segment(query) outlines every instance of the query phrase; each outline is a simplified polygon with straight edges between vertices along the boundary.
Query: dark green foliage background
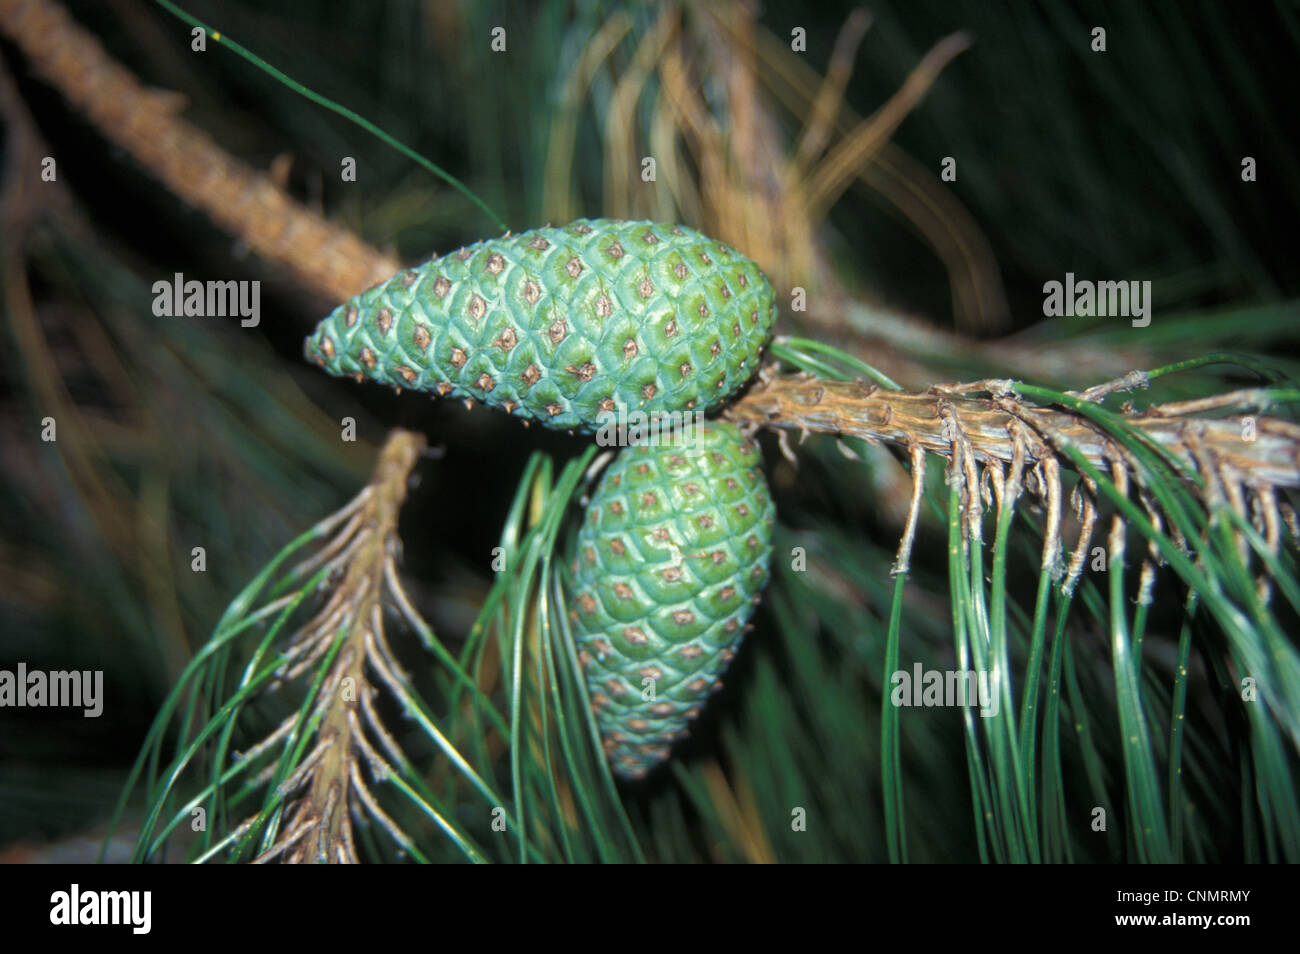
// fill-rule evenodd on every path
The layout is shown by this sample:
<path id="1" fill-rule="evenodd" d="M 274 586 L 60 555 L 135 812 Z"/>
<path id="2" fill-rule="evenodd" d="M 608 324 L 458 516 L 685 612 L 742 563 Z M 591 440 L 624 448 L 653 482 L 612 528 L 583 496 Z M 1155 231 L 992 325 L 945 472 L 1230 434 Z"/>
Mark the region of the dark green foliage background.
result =
<path id="1" fill-rule="evenodd" d="M 227 601 L 287 540 L 353 495 L 388 427 L 422 429 L 444 454 L 419 466 L 420 484 L 403 512 L 404 568 L 420 607 L 446 641 L 464 633 L 490 580 L 491 553 L 524 462 L 535 449 L 569 457 L 584 441 L 521 427 L 504 416 L 331 379 L 301 361 L 300 340 L 330 308 L 255 259 L 100 139 L 58 96 L 24 74 L 21 55 L 6 44 L 2 53 L 84 219 L 51 206 L 24 240 L 34 304 L 72 400 L 102 418 L 123 420 L 89 324 L 100 329 L 144 397 L 146 445 L 116 440 L 110 458 L 123 511 L 145 519 L 154 548 L 130 554 L 116 550 L 55 449 L 37 440 L 45 407 L 8 321 L 0 341 L 0 575 L 0 667 L 105 669 L 107 700 L 101 720 L 55 711 L 0 711 L 0 847 L 15 853 L 99 829 L 178 666 L 207 636 Z M 878 3 L 847 96 L 864 115 L 888 97 L 935 39 L 963 27 L 976 39 L 894 138 L 926 167 L 958 158 L 957 194 L 984 229 L 997 255 L 1023 343 L 1068 352 L 1071 335 L 1194 356 L 1227 346 L 1257 351 L 1294 378 L 1300 281 L 1293 230 L 1300 189 L 1291 76 L 1300 42 L 1300 15 L 1293 4 L 969 3 Z M 789 861 L 884 859 L 880 770 L 880 680 L 897 526 L 884 515 L 873 465 L 849 465 L 829 441 L 809 440 L 794 472 L 764 440 L 779 516 L 777 554 L 804 545 L 816 572 L 797 574 L 780 558 L 754 634 L 672 770 L 631 791 L 628 800 L 651 858 L 749 858 L 720 822 L 694 768 L 715 757 L 746 779 L 775 857 Z M 191 0 L 186 7 L 320 93 L 353 108 L 459 177 L 518 229 L 541 224 L 543 157 L 558 73 L 573 60 L 570 22 L 600 19 L 608 4 L 468 4 L 458 12 L 411 0 L 359 4 L 294 0 Z M 78 2 L 69 9 L 147 83 L 186 94 L 186 117 L 255 166 L 291 152 L 293 193 L 411 262 L 493 234 L 491 223 L 462 196 L 339 118 L 312 106 L 220 48 L 191 54 L 187 29 L 148 2 Z M 945 325 L 950 307 L 942 264 L 870 194 L 853 191 L 833 210 L 828 241 L 847 284 Z M 902 724 L 912 860 L 970 860 L 976 856 L 960 726 L 950 710 L 908 710 Z M 1081 277 L 1154 280 L 1156 318 L 1146 334 L 1125 324 L 1041 322 L 1042 283 L 1070 270 Z M 179 270 L 189 277 L 263 280 L 261 327 L 152 317 L 149 286 Z M 1207 805 L 1229 806 L 1196 854 L 1210 860 L 1242 860 L 1239 759 L 1213 718 L 1198 724 L 1190 785 Z M 1096 702 L 1091 729 L 1115 803 L 1123 801 L 1108 648 L 1103 636 L 1076 649 L 1082 696 Z M 848 5 L 767 2 L 761 21 L 779 36 L 807 27 L 810 65 L 822 69 Z M 951 617 L 945 600 L 908 606 L 902 657 L 939 669 L 952 665 Z M 946 593 L 941 536 L 931 536 L 915 572 L 923 593 Z M 600 214 L 600 155 L 574 157 L 589 215 Z M 1077 759 L 1066 767 L 1073 808 L 1095 803 Z M 1089 861 L 1124 858 L 1124 834 L 1090 842 Z M 509 69 L 488 53 L 487 29 L 509 26 Z M 340 445 L 332 421 L 356 416 L 362 445 Z M 958 378 L 967 356 L 935 354 L 936 378 Z M 1177 614 L 1153 627 L 1152 653 L 1167 652 Z M 805 806 L 815 823 L 803 834 L 789 831 L 790 805 Z M 1108 28 L 1108 53 L 1087 52 L 1091 26 Z M 357 159 L 358 182 L 339 183 L 340 157 Z M 1240 182 L 1241 156 L 1257 158 L 1259 182 Z M 190 548 L 206 547 L 207 573 L 190 572 Z M 1016 559 L 1033 575 L 1035 540 Z M 587 115 L 577 141 L 599 136 Z"/>

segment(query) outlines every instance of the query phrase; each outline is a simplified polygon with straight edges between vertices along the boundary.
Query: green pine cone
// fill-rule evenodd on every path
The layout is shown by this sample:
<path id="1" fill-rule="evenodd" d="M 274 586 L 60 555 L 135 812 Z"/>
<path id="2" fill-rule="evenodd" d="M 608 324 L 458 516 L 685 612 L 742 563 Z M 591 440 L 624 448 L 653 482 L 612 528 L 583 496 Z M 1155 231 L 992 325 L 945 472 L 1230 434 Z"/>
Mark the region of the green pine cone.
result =
<path id="1" fill-rule="evenodd" d="M 598 482 L 570 556 L 569 616 L 610 767 L 625 779 L 640 778 L 668 756 L 672 742 L 684 737 L 733 656 L 768 577 L 774 509 L 761 468 L 759 446 L 728 422 L 712 421 L 697 425 L 694 441 L 624 447 Z"/>
<path id="2" fill-rule="evenodd" d="M 338 306 L 304 343 L 304 354 L 330 373 L 451 397 L 471 398 L 556 429 L 594 432 L 601 413 L 705 412 L 723 403 L 754 373 L 777 313 L 770 283 L 755 263 L 719 242 L 683 226 L 598 219 L 483 241 L 401 273 Z"/>

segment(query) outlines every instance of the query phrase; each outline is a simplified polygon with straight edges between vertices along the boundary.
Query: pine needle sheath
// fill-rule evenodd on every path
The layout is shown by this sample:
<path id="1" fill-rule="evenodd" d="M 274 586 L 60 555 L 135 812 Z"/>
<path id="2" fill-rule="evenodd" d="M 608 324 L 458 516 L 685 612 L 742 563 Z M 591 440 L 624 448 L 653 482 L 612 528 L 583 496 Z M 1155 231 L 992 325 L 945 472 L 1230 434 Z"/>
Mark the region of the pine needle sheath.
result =
<path id="1" fill-rule="evenodd" d="M 921 392 L 890 391 L 864 381 L 833 381 L 809 375 L 776 375 L 770 369 L 727 414 L 738 423 L 804 432 L 834 434 L 920 448 L 949 457 L 954 437 L 943 421 L 949 413 L 958 420 L 977 460 L 1010 463 L 1015 455 L 1017 420 L 1038 436 L 1040 444 L 1071 444 L 1098 465 L 1117 452 L 1114 443 L 1084 417 L 1069 410 L 1039 406 L 1016 393 L 1027 387 L 1005 379 L 950 386 L 936 385 Z M 1286 395 L 1251 389 L 1218 396 L 1208 402 L 1169 404 L 1124 416 L 1125 422 L 1191 468 L 1200 459 L 1216 470 L 1226 470 L 1234 480 L 1253 487 L 1300 487 L 1300 426 L 1280 419 L 1259 416 L 1258 411 Z M 1239 413 L 1221 419 L 1197 414 L 1215 408 L 1234 409 Z M 1244 418 L 1251 417 L 1254 438 L 1243 440 Z"/>

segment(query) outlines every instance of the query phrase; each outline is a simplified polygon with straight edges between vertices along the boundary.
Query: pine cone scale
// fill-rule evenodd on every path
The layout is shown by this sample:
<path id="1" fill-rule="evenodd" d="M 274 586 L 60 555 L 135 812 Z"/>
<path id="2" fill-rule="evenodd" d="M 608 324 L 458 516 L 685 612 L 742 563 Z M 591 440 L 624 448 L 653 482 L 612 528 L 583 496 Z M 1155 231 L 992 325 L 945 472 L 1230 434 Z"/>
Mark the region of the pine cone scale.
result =
<path id="1" fill-rule="evenodd" d="M 366 378 L 392 386 L 459 398 L 472 398 L 554 428 L 594 432 L 607 412 L 708 412 L 729 398 L 754 372 L 776 316 L 772 288 L 755 263 L 718 242 L 684 227 L 601 219 L 579 221 L 563 228 L 545 228 L 482 242 L 402 272 L 337 307 L 305 342 L 305 355 L 334 375 Z"/>

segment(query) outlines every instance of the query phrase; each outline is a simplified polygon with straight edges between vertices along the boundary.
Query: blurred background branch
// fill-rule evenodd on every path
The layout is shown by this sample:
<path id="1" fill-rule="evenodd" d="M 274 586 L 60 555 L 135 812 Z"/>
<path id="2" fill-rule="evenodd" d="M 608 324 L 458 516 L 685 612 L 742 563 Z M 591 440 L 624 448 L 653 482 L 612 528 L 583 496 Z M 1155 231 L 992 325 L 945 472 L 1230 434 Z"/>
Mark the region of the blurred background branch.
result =
<path id="1" fill-rule="evenodd" d="M 1143 409 L 1116 412 L 1192 461 L 1212 451 L 1259 491 L 1293 485 L 1295 429 L 1274 406 L 1256 444 L 1231 441 L 1249 407 L 1180 403 L 1295 381 L 1297 311 L 1290 215 L 1300 190 L 1285 97 L 1257 65 L 1293 60 L 1300 30 L 1289 6 L 1266 7 L 1251 24 L 1214 5 L 873 5 L 870 10 L 774 3 L 542 4 L 402 2 L 352 7 L 309 0 L 194 2 L 187 8 L 311 86 L 361 112 L 452 171 L 518 228 L 590 214 L 682 220 L 745 250 L 772 276 L 785 307 L 802 288 L 807 310 L 784 309 L 785 330 L 837 345 L 909 389 L 905 394 L 791 376 L 765 377 L 728 413 L 777 430 L 838 432 L 844 441 L 809 439 L 792 463 L 770 439 L 767 454 L 781 519 L 777 553 L 806 552 L 807 573 L 782 560 L 754 638 L 669 779 L 625 799 L 651 857 L 757 861 L 885 858 L 894 814 L 885 792 L 906 790 L 908 858 L 982 858 L 969 801 L 933 794 L 963 790 L 974 738 L 944 712 L 912 711 L 892 730 L 881 708 L 896 593 L 906 593 L 900 659 L 943 669 L 956 663 L 946 490 L 969 490 L 958 514 L 1016 464 L 1015 415 L 1101 446 L 1091 425 L 1059 417 L 1067 391 L 1226 349 L 1241 357 L 1153 379 Z M 3 539 L 0 660 L 104 669 L 116 709 L 111 728 L 39 714 L 0 734 L 0 839 L 17 857 L 102 819 L 149 722 L 230 598 L 300 529 L 339 509 L 365 479 L 390 426 L 438 435 L 447 457 L 418 463 L 400 521 L 412 604 L 452 641 L 466 639 L 491 585 L 491 553 L 531 453 L 570 456 L 586 445 L 454 406 L 328 380 L 300 362 L 300 340 L 325 309 L 409 262 L 491 235 L 492 225 L 471 201 L 219 48 L 193 53 L 187 29 L 151 4 L 0 0 L 4 173 Z M 1162 728 L 1186 704 L 1186 734 L 1154 732 L 1150 761 L 1180 771 L 1164 780 L 1176 851 L 1189 859 L 1282 857 L 1286 811 L 1270 793 L 1283 792 L 1296 760 L 1234 696 L 1240 660 L 1167 575 L 1153 583 L 1134 533 L 1151 612 L 1133 627 L 1148 723 Z M 1140 595 L 1135 577 L 1116 593 L 1081 570 L 1076 614 L 1036 588 L 1054 499 L 1091 498 L 1094 478 L 1055 486 L 1045 470 L 1034 507 L 1005 508 L 1028 528 L 1006 538 L 1012 659 L 1027 672 L 1050 608 L 1063 621 L 1040 661 L 1053 688 L 1041 735 L 1030 787 L 1043 787 L 1044 856 L 1116 861 L 1138 850 L 1124 824 L 1093 840 L 1067 835 L 1066 819 L 1096 804 L 1122 811 L 1129 788 L 1110 608 Z M 263 326 L 249 333 L 215 322 L 150 318 L 150 283 L 178 272 L 264 282 Z M 1042 318 L 1042 283 L 1065 275 L 1154 280 L 1153 324 Z M 940 488 L 907 447 L 953 452 L 958 419 L 982 472 Z M 935 383 L 1012 378 L 1054 388 L 1048 399 L 927 391 Z M 807 806 L 836 838 L 802 838 L 788 830 L 790 805 Z M 1112 503 L 1079 505 L 1071 530 L 1109 525 Z M 891 577 L 904 531 L 917 538 L 905 591 Z M 1104 57 L 1087 49 L 1092 25 L 1104 22 L 1114 45 Z M 1178 422 L 1195 419 L 1210 439 L 1192 447 Z M 505 60 L 488 47 L 497 25 L 509 31 Z M 1244 154 L 1259 162 L 1259 182 L 1240 181 Z M 356 159 L 358 181 L 339 182 L 340 158 Z M 46 416 L 58 422 L 57 442 L 36 438 Z M 44 158 L 58 159 L 58 181 L 41 181 Z M 944 157 L 956 159 L 957 180 L 939 178 Z M 644 158 L 656 159 L 657 181 L 642 180 Z M 914 409 L 905 430 L 883 417 Z"/>

